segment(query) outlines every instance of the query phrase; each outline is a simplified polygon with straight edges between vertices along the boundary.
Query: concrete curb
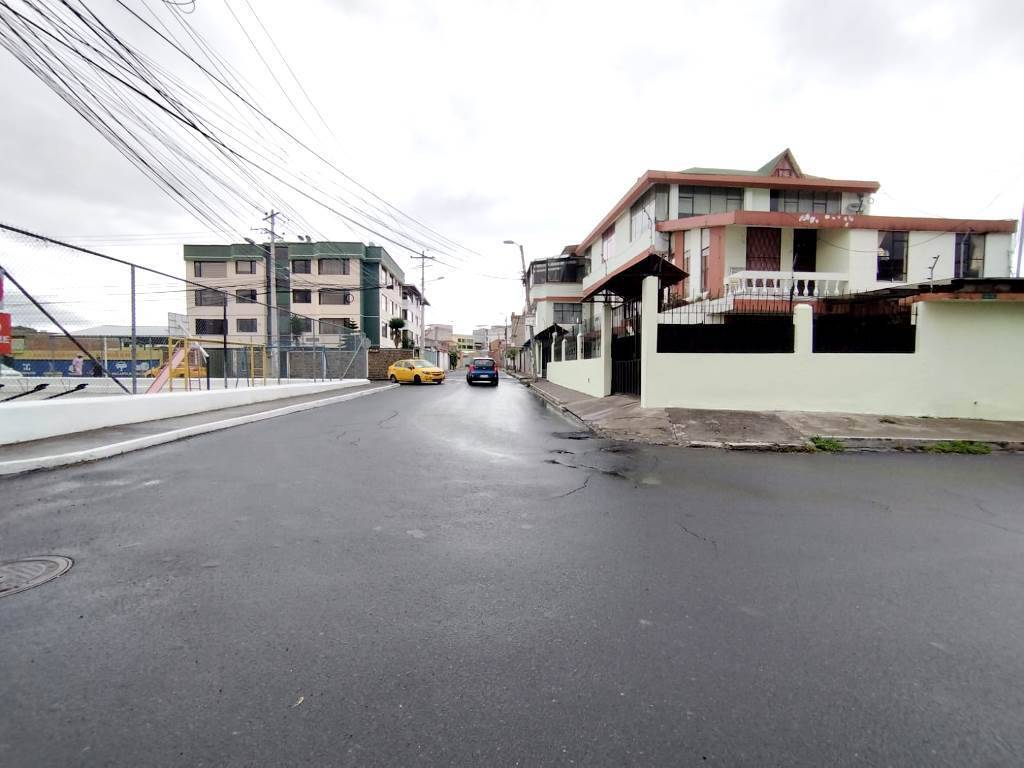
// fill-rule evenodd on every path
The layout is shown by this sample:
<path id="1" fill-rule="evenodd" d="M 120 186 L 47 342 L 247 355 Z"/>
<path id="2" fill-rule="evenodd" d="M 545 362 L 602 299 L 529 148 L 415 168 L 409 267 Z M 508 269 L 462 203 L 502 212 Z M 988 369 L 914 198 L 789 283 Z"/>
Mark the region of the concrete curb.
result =
<path id="1" fill-rule="evenodd" d="M 572 411 L 560 401 L 544 392 L 525 379 L 520 379 L 519 382 L 528 388 L 528 390 L 554 408 L 562 415 L 577 423 L 590 432 L 599 437 L 607 437 L 600 430 L 589 423 Z"/>
<path id="2" fill-rule="evenodd" d="M 398 387 L 395 383 L 380 387 L 283 407 L 271 410 L 178 429 L 78 451 L 41 457 L 0 462 L 0 476 L 5 476 L 99 460 L 199 435 L 313 409 L 386 391 Z"/>

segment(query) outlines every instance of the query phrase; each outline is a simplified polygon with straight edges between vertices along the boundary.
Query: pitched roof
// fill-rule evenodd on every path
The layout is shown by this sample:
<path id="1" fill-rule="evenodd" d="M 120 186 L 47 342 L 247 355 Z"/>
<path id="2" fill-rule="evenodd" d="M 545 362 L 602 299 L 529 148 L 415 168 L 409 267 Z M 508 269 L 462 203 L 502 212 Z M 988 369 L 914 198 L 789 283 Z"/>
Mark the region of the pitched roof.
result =
<path id="1" fill-rule="evenodd" d="M 741 176 L 771 176 L 784 159 L 795 172 L 796 177 L 809 178 L 817 178 L 803 173 L 789 148 L 785 148 L 757 170 L 748 170 L 702 167 L 694 167 L 683 170 L 682 173 L 714 175 Z"/>

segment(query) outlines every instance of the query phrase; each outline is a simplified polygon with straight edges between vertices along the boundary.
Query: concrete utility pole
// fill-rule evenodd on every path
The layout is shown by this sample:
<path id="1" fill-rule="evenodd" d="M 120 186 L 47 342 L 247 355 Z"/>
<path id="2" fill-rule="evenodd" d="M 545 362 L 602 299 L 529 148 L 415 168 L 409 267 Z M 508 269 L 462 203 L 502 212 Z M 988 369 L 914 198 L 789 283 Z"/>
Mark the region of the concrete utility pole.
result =
<path id="1" fill-rule="evenodd" d="M 530 314 L 531 308 L 529 302 L 529 295 L 528 276 L 523 245 L 512 240 L 505 240 L 504 244 L 516 245 L 519 249 L 521 260 L 523 287 L 524 285 L 524 310 L 526 315 Z M 535 341 L 533 334 L 533 326 L 530 326 L 531 369 L 535 367 L 532 364 L 535 353 L 534 345 Z"/>
<path id="2" fill-rule="evenodd" d="M 421 314 L 420 321 L 420 338 L 421 356 L 425 348 L 425 266 L 426 258 L 425 251 L 421 251 L 421 293 L 420 297 L 421 303 L 420 310 Z"/>
<path id="3" fill-rule="evenodd" d="M 276 256 L 276 218 L 280 213 L 272 209 L 262 220 L 270 222 L 268 231 L 270 242 L 268 256 L 269 301 L 268 302 L 270 315 L 268 325 L 271 350 L 271 376 L 277 379 L 280 362 L 279 335 L 279 323 L 277 303 Z"/>

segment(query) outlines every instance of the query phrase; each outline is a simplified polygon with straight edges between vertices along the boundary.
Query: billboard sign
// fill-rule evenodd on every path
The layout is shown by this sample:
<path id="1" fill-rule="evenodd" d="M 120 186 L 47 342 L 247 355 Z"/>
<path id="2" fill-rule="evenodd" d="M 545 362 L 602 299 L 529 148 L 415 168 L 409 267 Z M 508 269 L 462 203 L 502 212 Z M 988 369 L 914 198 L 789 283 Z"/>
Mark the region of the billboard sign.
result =
<path id="1" fill-rule="evenodd" d="M 0 312 L 0 355 L 9 355 L 12 353 L 11 322 L 11 317 L 9 313 L 4 312 Z"/>

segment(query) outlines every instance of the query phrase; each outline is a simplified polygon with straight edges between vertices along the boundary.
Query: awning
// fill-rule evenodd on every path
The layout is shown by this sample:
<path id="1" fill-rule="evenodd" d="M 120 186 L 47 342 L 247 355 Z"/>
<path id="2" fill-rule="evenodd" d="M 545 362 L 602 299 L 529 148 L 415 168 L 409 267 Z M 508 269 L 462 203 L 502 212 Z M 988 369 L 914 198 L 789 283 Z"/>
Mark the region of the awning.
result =
<path id="1" fill-rule="evenodd" d="M 545 342 L 557 335 L 564 335 L 572 333 L 572 329 L 556 323 L 534 334 L 534 340 L 538 341 Z"/>
<path id="2" fill-rule="evenodd" d="M 625 299 L 640 298 L 643 279 L 649 276 L 659 276 L 661 287 L 673 285 L 687 278 L 687 273 L 660 255 L 653 253 L 643 255 L 594 284 L 583 297 L 586 301 L 599 293 L 611 293 Z"/>

